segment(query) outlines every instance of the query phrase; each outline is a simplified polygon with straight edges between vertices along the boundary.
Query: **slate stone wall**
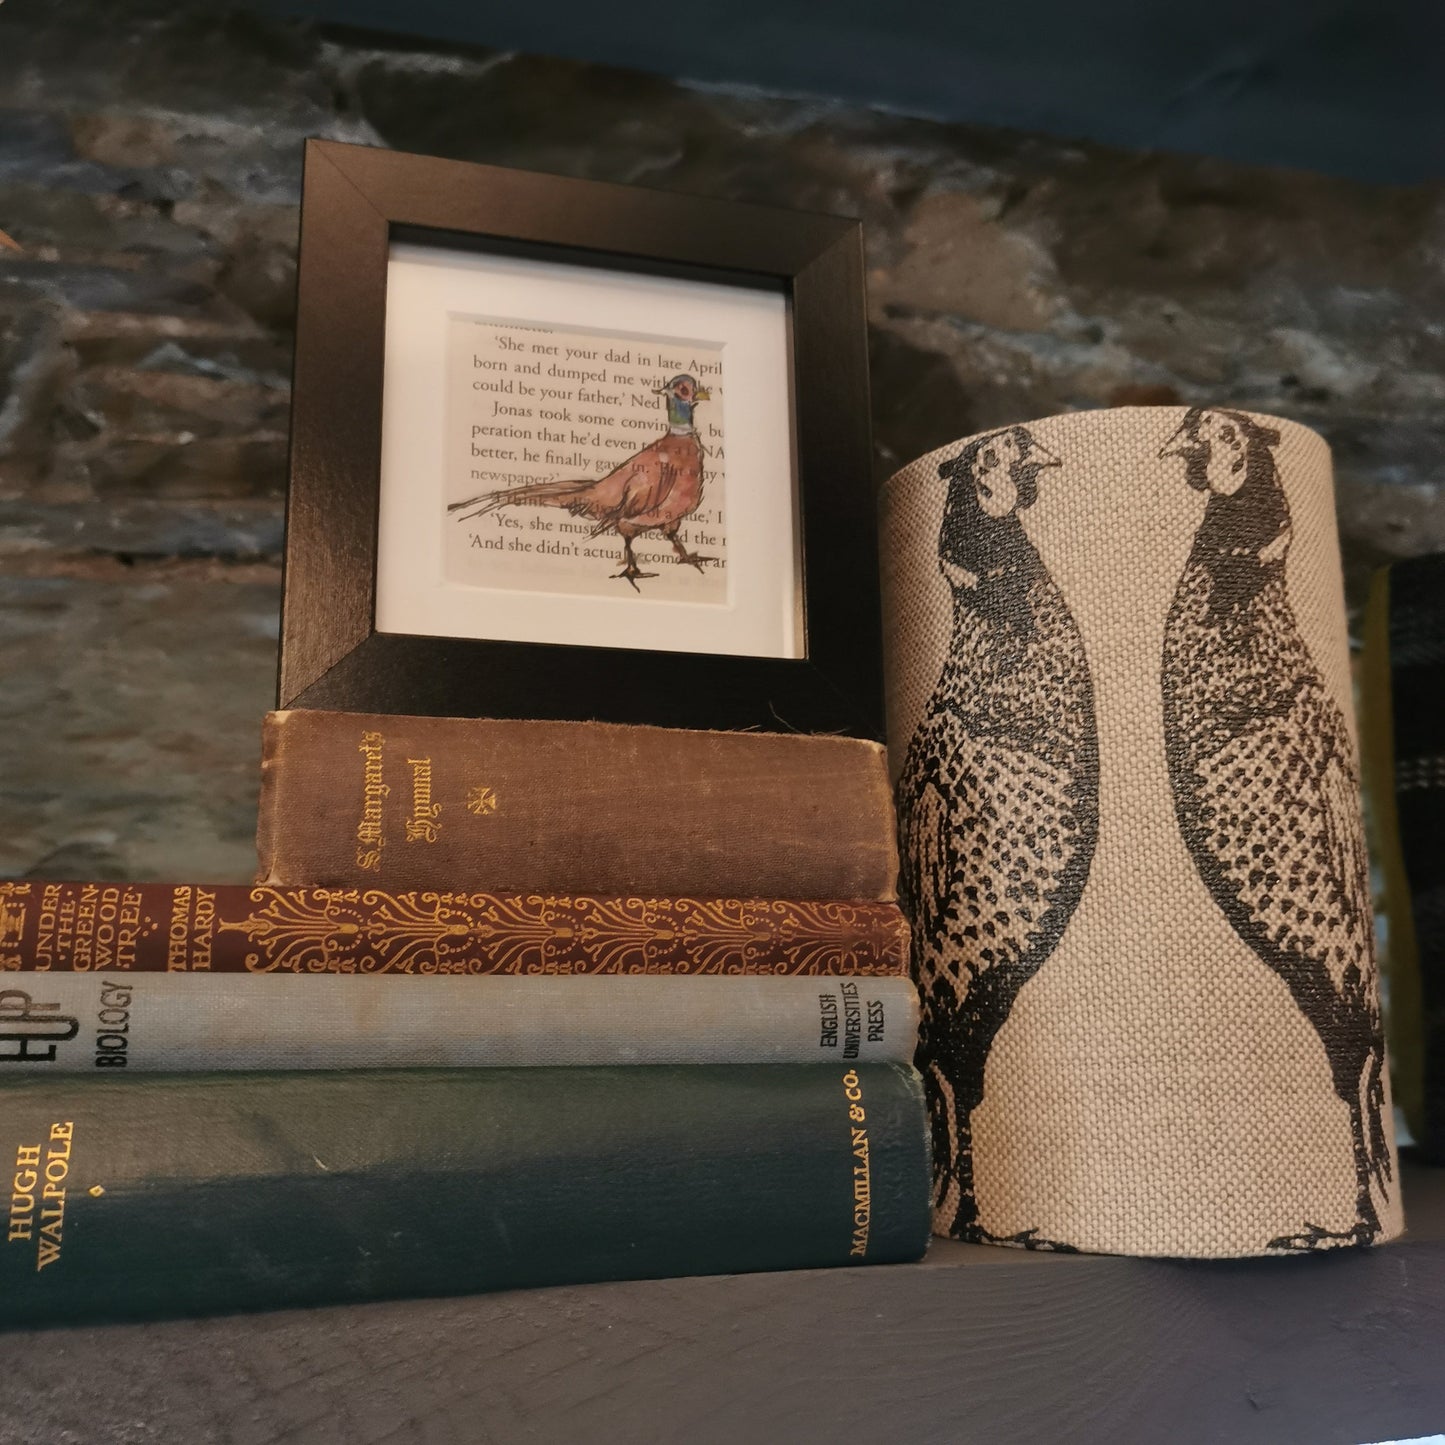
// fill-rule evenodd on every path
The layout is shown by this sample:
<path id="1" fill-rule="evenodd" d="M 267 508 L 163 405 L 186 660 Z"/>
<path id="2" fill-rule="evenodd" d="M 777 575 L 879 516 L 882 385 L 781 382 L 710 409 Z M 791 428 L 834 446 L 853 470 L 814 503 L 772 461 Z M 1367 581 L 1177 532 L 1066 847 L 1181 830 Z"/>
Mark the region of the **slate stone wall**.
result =
<path id="1" fill-rule="evenodd" d="M 1074 408 L 1138 402 L 1219 402 L 1288 415 L 1322 430 L 1335 447 L 1348 588 L 1356 605 L 1371 566 L 1391 556 L 1445 548 L 1439 462 L 1445 445 L 1445 185 L 1402 190 L 1176 157 L 1125 153 L 809 101 L 727 92 L 571 63 L 340 33 L 196 4 L 71 0 L 63 6 L 7 5 L 0 12 L 0 227 L 21 247 L 0 257 L 0 875 L 247 878 L 251 868 L 259 716 L 272 701 L 301 141 L 308 135 L 861 216 L 868 232 L 877 471 L 972 430 Z"/>

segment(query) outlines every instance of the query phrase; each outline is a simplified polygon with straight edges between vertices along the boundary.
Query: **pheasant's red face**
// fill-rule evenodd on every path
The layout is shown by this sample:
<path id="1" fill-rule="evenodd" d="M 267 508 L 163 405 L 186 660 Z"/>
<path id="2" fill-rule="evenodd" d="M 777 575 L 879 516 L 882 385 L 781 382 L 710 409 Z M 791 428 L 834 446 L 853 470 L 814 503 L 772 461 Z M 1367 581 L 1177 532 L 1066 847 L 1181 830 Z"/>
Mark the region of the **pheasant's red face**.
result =
<path id="1" fill-rule="evenodd" d="M 691 407 L 698 403 L 710 400 L 710 393 L 708 388 L 699 385 L 693 377 L 685 373 L 674 377 L 657 390 L 684 407 Z"/>

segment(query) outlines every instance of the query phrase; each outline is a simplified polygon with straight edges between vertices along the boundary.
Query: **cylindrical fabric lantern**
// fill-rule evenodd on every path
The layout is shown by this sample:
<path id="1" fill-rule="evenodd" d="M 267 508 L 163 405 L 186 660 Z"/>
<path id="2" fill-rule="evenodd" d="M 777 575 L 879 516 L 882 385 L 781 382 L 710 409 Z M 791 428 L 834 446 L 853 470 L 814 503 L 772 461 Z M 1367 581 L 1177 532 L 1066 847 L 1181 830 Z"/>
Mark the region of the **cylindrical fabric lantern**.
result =
<path id="1" fill-rule="evenodd" d="M 1296 424 L 1222 408 L 1128 408 L 1069 414 L 968 438 L 922 457 L 885 483 L 881 514 L 891 753 L 899 812 L 903 902 L 911 918 L 924 1014 L 920 1055 L 932 1111 L 937 1233 L 1032 1247 L 1171 1256 L 1243 1256 L 1375 1243 L 1403 1228 L 1381 1025 L 1329 450 L 1321 438 Z"/>

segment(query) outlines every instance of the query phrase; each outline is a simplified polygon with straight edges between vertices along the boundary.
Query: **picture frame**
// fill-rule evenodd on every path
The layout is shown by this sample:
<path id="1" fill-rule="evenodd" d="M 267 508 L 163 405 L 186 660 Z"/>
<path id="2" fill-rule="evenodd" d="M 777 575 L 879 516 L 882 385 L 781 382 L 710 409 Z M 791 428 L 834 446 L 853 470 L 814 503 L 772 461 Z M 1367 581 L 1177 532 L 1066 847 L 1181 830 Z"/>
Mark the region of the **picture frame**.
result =
<path id="1" fill-rule="evenodd" d="M 305 150 L 278 706 L 406 714 L 587 719 L 669 726 L 883 736 L 880 602 L 870 443 L 861 231 L 858 221 L 312 140 Z M 641 482 L 661 476 L 669 502 L 647 509 Z M 549 390 L 548 422 L 538 418 L 542 385 Z"/>

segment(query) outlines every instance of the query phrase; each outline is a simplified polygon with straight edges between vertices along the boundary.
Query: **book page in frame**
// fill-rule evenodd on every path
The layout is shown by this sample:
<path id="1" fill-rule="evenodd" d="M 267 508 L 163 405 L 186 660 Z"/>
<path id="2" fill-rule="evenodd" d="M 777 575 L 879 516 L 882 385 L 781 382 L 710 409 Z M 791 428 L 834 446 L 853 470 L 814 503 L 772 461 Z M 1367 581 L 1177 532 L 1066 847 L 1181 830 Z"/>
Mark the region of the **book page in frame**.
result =
<path id="1" fill-rule="evenodd" d="M 628 592 L 659 601 L 727 605 L 728 595 L 723 418 L 723 346 L 714 342 L 677 340 L 452 313 L 447 320 L 447 422 L 443 565 L 446 581 L 466 586 L 600 598 Z"/>
<path id="2" fill-rule="evenodd" d="M 783 658 L 804 657 L 800 509 L 794 452 L 789 298 L 784 289 L 420 245 L 397 245 L 389 262 L 374 620 L 377 632 L 593 647 Z"/>

